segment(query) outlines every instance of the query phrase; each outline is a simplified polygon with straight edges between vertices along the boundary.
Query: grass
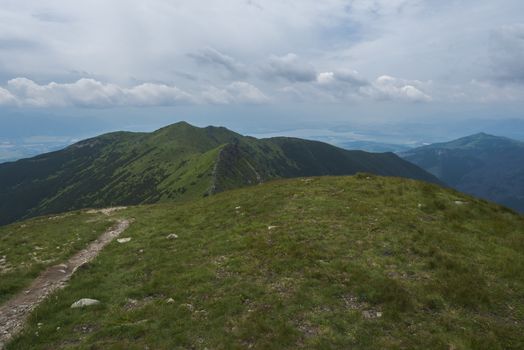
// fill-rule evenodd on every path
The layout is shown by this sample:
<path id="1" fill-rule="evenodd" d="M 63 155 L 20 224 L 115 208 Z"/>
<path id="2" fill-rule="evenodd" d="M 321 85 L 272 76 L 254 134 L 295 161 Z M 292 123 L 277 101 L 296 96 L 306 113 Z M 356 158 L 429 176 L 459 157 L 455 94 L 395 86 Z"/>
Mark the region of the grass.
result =
<path id="1" fill-rule="evenodd" d="M 43 303 L 31 317 L 25 331 L 9 345 L 7 349 L 246 349 L 305 348 L 322 349 L 341 348 L 364 349 L 522 349 L 524 345 L 524 219 L 509 210 L 456 192 L 420 182 L 361 174 L 353 177 L 332 177 L 277 181 L 254 187 L 227 192 L 184 204 L 161 204 L 131 208 L 115 215 L 136 219 L 124 235 L 133 238 L 128 244 L 109 244 L 95 261 L 78 271 L 67 287 Z M 86 309 L 69 309 L 72 302 L 85 297 L 100 299 L 101 305 Z M 179 238 L 172 240 L 165 237 L 175 232 Z"/>
<path id="2" fill-rule="evenodd" d="M 100 214 L 89 214 L 85 212 L 74 212 L 66 214 L 55 216 L 37 218 L 20 223 L 16 223 L 6 226 L 0 227 L 0 259 L 6 257 L 0 265 L 0 304 L 24 288 L 46 268 L 64 261 L 75 253 L 83 248 L 91 241 L 95 239 L 107 229 L 113 223 L 108 218 Z"/>

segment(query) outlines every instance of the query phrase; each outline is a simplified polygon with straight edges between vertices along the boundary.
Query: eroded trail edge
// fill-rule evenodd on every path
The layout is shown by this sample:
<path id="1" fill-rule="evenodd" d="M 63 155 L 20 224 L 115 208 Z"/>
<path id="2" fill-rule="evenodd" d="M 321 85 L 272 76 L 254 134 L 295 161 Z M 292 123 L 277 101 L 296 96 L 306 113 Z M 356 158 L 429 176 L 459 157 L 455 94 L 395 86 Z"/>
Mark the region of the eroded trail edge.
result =
<path id="1" fill-rule="evenodd" d="M 7 342 L 14 337 L 17 333 L 21 331 L 25 322 L 33 310 L 51 294 L 56 291 L 65 287 L 66 283 L 80 266 L 93 260 L 100 252 L 103 248 L 128 228 L 130 224 L 130 220 L 119 220 L 115 226 L 105 232 L 85 248 L 74 255 L 66 262 L 49 268 L 33 281 L 29 287 L 12 298 L 0 307 L 0 349 L 3 349 Z"/>

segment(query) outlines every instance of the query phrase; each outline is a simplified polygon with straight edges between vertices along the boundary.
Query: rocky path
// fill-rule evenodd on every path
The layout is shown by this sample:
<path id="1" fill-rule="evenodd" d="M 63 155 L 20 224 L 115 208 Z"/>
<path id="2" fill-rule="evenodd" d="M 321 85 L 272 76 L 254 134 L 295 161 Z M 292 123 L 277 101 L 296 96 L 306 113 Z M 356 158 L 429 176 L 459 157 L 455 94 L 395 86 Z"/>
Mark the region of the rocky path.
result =
<path id="1" fill-rule="evenodd" d="M 66 283 L 80 266 L 94 259 L 103 248 L 128 228 L 130 224 L 130 220 L 119 220 L 116 225 L 104 233 L 87 247 L 76 254 L 66 262 L 49 268 L 33 281 L 31 285 L 25 290 L 16 295 L 0 307 L 0 349 L 3 349 L 6 343 L 16 334 L 21 330 L 25 322 L 32 311 L 51 294 L 57 290 L 65 287 Z"/>

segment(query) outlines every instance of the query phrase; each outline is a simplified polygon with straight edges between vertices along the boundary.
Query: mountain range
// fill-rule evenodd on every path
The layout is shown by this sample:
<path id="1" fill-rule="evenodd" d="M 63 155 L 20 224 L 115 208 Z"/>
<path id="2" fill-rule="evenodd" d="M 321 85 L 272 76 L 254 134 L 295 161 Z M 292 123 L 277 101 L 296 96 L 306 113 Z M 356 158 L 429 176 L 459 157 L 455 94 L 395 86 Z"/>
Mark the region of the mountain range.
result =
<path id="1" fill-rule="evenodd" d="M 0 227 L 0 347 L 7 350 L 85 348 L 108 349 L 348 349 L 522 349 L 524 345 L 522 291 L 524 287 L 524 217 L 507 208 L 445 187 L 437 177 L 392 153 L 372 153 L 344 150 L 324 143 L 293 138 L 255 139 L 218 127 L 199 128 L 179 122 L 151 133 L 116 132 L 85 140 L 55 152 L 0 165 L 0 211 L 4 225 Z M 458 148 L 484 158 L 518 159 L 517 144 L 482 134 L 448 144 L 451 155 Z M 465 156 L 440 167 L 425 166 L 441 178 L 450 181 L 449 166 L 471 159 Z M 470 172 L 483 163 L 471 163 Z"/>
<path id="2" fill-rule="evenodd" d="M 502 204 L 524 213 L 524 142 L 514 140 L 507 138 L 480 133 L 449 142 L 433 144 L 410 150 L 400 154 L 405 159 L 419 166 L 437 177 L 446 184 L 460 191 Z"/>
<path id="3" fill-rule="evenodd" d="M 197 128 L 183 121 L 149 133 L 116 132 L 81 141 L 62 150 L 0 165 L 0 225 L 24 218 L 45 214 L 89 207 L 100 207 L 118 205 L 131 205 L 173 200 L 177 201 L 201 197 L 231 189 L 265 182 L 271 179 L 307 176 L 334 175 L 349 175 L 361 172 L 410 178 L 439 183 L 439 179 L 392 153 L 369 153 L 361 151 L 347 151 L 325 143 L 294 138 L 279 137 L 266 139 L 246 137 L 222 127 Z"/>

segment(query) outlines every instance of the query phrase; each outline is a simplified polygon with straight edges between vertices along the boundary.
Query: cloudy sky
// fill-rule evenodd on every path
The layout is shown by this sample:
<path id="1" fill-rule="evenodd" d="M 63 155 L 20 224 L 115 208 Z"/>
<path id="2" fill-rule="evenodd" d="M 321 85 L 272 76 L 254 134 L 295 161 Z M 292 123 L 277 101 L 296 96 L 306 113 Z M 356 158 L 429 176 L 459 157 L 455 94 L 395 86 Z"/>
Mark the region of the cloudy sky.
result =
<path id="1" fill-rule="evenodd" d="M 524 139 L 524 2 L 520 0 L 277 0 L 89 0 L 0 0 L 0 137 L 81 137 L 114 129 L 151 130 L 164 124 L 184 120 L 200 125 L 223 125 L 245 133 L 257 135 L 283 133 L 320 138 L 324 135 L 338 133 L 337 137 L 395 142 L 431 141 L 478 131 L 501 133 Z"/>

